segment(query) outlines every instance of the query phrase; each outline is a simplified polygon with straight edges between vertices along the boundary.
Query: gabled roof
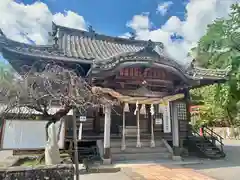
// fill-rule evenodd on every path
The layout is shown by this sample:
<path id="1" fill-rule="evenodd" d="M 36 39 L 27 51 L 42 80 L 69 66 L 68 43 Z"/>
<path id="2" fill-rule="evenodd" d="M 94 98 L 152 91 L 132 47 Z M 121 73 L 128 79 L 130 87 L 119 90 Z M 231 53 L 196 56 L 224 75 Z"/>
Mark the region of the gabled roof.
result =
<path id="1" fill-rule="evenodd" d="M 171 65 L 175 66 L 181 69 L 184 69 L 180 64 L 170 58 L 164 50 L 163 43 L 159 42 L 146 41 L 142 40 L 134 40 L 117 37 L 114 37 L 98 34 L 93 31 L 89 32 L 81 30 L 69 28 L 57 25 L 53 23 L 53 31 L 52 35 L 55 42 L 54 44 L 45 46 L 36 46 L 18 42 L 8 39 L 2 32 L 2 36 L 0 36 L 0 42 L 6 51 L 15 53 L 19 53 L 30 56 L 37 56 L 35 55 L 43 56 L 45 58 L 51 58 L 55 59 L 58 55 L 61 59 L 65 57 L 65 60 L 79 61 L 83 61 L 91 63 L 93 59 L 95 64 L 102 64 L 127 55 L 134 55 L 134 54 L 148 49 L 153 52 L 157 53 L 161 58 L 168 59 Z"/>
<path id="2" fill-rule="evenodd" d="M 110 59 L 117 56 L 123 55 L 127 53 L 133 52 L 137 52 L 142 49 L 147 45 L 147 41 L 141 41 L 125 39 L 121 38 L 113 37 L 97 34 L 94 32 L 89 32 L 65 27 L 54 25 L 56 29 L 59 47 L 60 47 L 66 56 L 71 57 L 83 59 L 87 59 L 104 60 Z"/>
<path id="3" fill-rule="evenodd" d="M 189 68 L 184 67 L 176 61 L 170 58 L 164 49 L 163 43 L 157 42 L 127 39 L 118 37 L 114 37 L 98 34 L 93 31 L 85 31 L 59 26 L 53 23 L 52 33 L 52 37 L 55 42 L 52 44 L 43 46 L 31 45 L 14 41 L 9 39 L 0 30 L 0 49 L 5 57 L 9 59 L 13 56 L 16 57 L 27 57 L 39 59 L 46 59 L 62 61 L 69 61 L 77 63 L 81 63 L 94 64 L 93 68 L 97 69 L 97 71 L 111 70 L 116 67 L 120 63 L 124 63 L 128 62 L 135 63 L 140 61 L 143 62 L 149 62 L 161 64 L 173 68 L 190 80 L 197 80 L 206 79 L 213 80 L 226 79 L 229 71 L 229 69 L 221 70 L 200 68 L 193 66 L 187 67 Z"/>
<path id="4" fill-rule="evenodd" d="M 86 31 L 69 28 L 57 25 L 53 23 L 53 35 L 56 39 L 60 49 L 62 50 L 65 56 L 70 57 L 82 59 L 94 60 L 95 62 L 100 61 L 106 61 L 111 59 L 136 53 L 148 48 L 152 49 L 151 50 L 156 52 L 163 56 L 169 56 L 165 52 L 163 43 L 159 42 L 152 42 L 150 39 L 149 41 L 128 39 L 124 38 L 107 36 L 106 35 L 98 34 L 93 31 L 90 32 Z"/>

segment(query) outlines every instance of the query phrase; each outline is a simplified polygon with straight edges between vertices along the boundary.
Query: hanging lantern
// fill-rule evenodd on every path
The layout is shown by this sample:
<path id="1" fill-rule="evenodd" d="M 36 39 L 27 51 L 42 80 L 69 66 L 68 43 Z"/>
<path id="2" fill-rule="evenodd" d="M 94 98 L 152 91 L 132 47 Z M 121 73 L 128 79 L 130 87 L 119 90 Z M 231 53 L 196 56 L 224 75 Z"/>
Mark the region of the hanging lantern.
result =
<path id="1" fill-rule="evenodd" d="M 124 106 L 124 112 L 130 112 L 129 108 L 129 104 L 127 103 L 125 103 Z"/>
<path id="2" fill-rule="evenodd" d="M 152 103 L 151 106 L 150 111 L 151 115 L 154 115 L 154 105 Z"/>
<path id="3" fill-rule="evenodd" d="M 138 100 L 136 103 L 136 108 L 134 112 L 134 115 L 136 115 L 138 110 Z"/>
<path id="4" fill-rule="evenodd" d="M 142 104 L 140 111 L 140 114 L 146 115 L 146 109 L 145 104 Z"/>

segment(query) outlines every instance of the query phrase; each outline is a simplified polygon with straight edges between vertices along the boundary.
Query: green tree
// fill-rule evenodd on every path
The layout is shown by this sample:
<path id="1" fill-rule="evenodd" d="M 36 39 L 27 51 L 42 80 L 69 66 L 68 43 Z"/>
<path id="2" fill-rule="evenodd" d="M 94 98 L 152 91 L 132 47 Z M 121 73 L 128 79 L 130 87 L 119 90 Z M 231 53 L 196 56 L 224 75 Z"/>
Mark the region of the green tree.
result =
<path id="1" fill-rule="evenodd" d="M 216 93 L 218 86 L 216 85 L 212 85 L 208 86 L 191 90 L 192 100 L 193 103 L 195 100 L 195 104 L 199 104 L 200 109 L 200 113 L 194 117 L 197 119 L 197 123 L 196 126 L 205 124 L 208 125 L 212 126 L 216 124 L 220 124 L 220 120 L 222 120 L 224 116 L 223 108 L 220 106 L 219 105 L 216 100 Z"/>
<path id="2" fill-rule="evenodd" d="M 9 84 L 9 86 L 14 78 L 15 74 L 16 74 L 14 69 L 11 67 L 12 66 L 2 61 L 0 61 L 0 83 Z"/>
<path id="3" fill-rule="evenodd" d="M 206 103 L 210 105 L 211 108 L 216 109 L 215 114 L 220 116 L 221 119 L 226 119 L 231 126 L 239 125 L 240 120 L 239 116 L 240 112 L 239 108 L 240 100 L 240 4 L 233 4 L 231 9 L 232 11 L 227 19 L 218 19 L 212 24 L 208 26 L 207 32 L 200 40 L 197 47 L 193 49 L 193 54 L 197 55 L 196 56 L 196 60 L 204 67 L 209 68 L 225 68 L 229 67 L 231 68 L 228 81 L 226 83 L 216 86 L 211 86 L 211 93 L 209 92 L 205 94 L 209 100 L 203 98 Z M 197 91 L 192 91 L 195 93 Z"/>

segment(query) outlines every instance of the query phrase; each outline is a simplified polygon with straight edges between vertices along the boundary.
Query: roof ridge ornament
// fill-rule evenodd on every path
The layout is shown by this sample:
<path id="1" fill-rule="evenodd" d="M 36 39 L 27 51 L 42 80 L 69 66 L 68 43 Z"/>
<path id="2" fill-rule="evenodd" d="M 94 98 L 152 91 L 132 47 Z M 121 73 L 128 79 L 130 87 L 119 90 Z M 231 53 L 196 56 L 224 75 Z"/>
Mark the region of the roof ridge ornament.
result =
<path id="1" fill-rule="evenodd" d="M 53 46 L 54 48 L 58 48 L 59 47 L 58 43 L 59 37 L 59 28 L 53 21 L 52 24 L 52 39 L 54 42 Z"/>
<path id="2" fill-rule="evenodd" d="M 6 37 L 1 28 L 0 31 L 0 36 Z"/>
<path id="3" fill-rule="evenodd" d="M 92 25 L 89 25 L 88 28 L 88 32 L 89 32 L 91 37 L 95 36 L 96 34 L 95 30 L 94 30 Z"/>
<path id="4" fill-rule="evenodd" d="M 153 51 L 155 47 L 155 43 L 150 39 L 149 39 L 146 44 L 146 47 L 145 48 L 150 50 Z"/>
<path id="5" fill-rule="evenodd" d="M 137 36 L 135 32 L 130 32 L 130 36 L 129 39 L 131 40 L 135 40 Z"/>
<path id="6" fill-rule="evenodd" d="M 147 42 L 146 40 L 146 44 L 144 48 L 143 47 L 143 51 L 151 52 L 155 52 L 154 51 L 158 54 L 161 55 L 163 54 L 164 46 L 162 42 L 153 42 L 150 38 Z"/>

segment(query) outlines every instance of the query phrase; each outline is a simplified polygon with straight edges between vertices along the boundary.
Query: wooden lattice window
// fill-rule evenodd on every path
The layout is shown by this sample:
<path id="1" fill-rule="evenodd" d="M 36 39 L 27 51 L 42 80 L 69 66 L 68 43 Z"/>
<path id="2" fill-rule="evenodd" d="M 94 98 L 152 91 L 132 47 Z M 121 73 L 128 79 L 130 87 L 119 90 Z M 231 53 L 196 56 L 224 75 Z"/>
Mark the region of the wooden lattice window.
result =
<path id="1" fill-rule="evenodd" d="M 177 113 L 178 119 L 182 120 L 186 120 L 187 118 L 186 104 L 184 103 L 178 103 L 177 106 Z"/>

